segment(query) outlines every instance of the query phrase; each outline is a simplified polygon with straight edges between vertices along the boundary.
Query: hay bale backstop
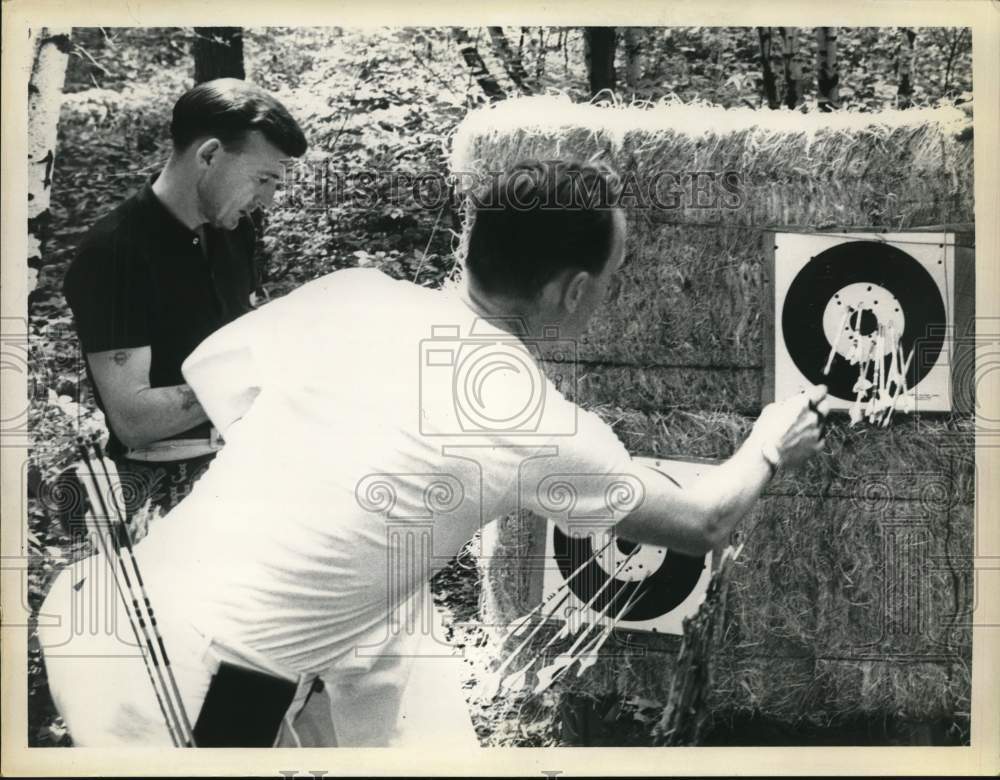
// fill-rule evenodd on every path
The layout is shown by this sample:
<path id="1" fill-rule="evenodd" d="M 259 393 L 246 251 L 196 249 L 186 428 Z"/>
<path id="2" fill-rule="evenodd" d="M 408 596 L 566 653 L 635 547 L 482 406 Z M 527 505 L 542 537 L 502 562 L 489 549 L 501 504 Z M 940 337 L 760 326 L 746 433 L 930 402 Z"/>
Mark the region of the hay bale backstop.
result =
<path id="1" fill-rule="evenodd" d="M 971 121 L 959 108 L 860 113 L 811 114 L 681 105 L 630 107 L 576 105 L 563 98 L 526 98 L 471 112 L 455 134 L 452 163 L 454 173 L 500 171 L 522 158 L 604 157 L 627 179 L 659 186 L 656 203 L 640 192 L 628 210 L 628 260 L 618 285 L 580 344 L 574 381 L 560 389 L 607 420 L 634 455 L 728 458 L 740 443 L 761 409 L 766 383 L 767 298 L 765 236 L 771 231 L 900 231 L 932 226 L 958 233 L 960 244 L 973 245 Z M 709 702 L 716 717 L 758 716 L 782 723 L 834 726 L 854 718 L 895 718 L 910 722 L 960 722 L 969 713 L 970 693 L 973 524 L 975 467 L 971 388 L 955 387 L 955 413 L 896 417 L 890 429 L 848 428 L 845 415 L 832 421 L 827 451 L 801 472 L 781 474 L 735 533 L 745 546 L 731 577 L 723 636 L 716 647 Z M 665 702 L 678 643 L 673 638 L 630 634 L 607 646 L 606 655 L 583 675 L 557 686 L 555 694 Z M 528 562 L 544 531 L 543 520 L 525 515 L 501 519 L 483 547 L 483 623 L 503 627 L 530 609 L 539 595 Z M 971 268 L 956 269 L 956 306 L 968 330 L 974 298 Z"/>

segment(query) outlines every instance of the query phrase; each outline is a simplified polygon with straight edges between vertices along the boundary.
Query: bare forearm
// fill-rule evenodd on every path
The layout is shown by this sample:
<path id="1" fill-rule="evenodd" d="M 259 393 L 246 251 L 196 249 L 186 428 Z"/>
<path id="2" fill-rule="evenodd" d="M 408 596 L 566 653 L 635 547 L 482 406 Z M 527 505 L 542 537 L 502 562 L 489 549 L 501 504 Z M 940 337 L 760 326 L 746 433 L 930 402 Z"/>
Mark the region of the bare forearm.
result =
<path id="1" fill-rule="evenodd" d="M 762 455 L 760 442 L 752 435 L 744 443 L 734 456 L 703 477 L 691 487 L 691 491 L 701 505 L 706 506 L 706 535 L 712 548 L 724 544 L 737 524 L 749 512 L 760 497 L 771 476 L 771 467 Z"/>
<path id="2" fill-rule="evenodd" d="M 735 526 L 751 508 L 760 495 L 770 476 L 770 467 L 760 453 L 758 442 L 752 436 L 733 457 L 694 483 L 680 490 L 667 482 L 666 478 L 653 472 L 646 482 L 646 499 L 643 505 L 620 522 L 615 530 L 618 535 L 631 541 L 668 547 L 686 554 L 699 555 L 724 544 Z"/>
<path id="3" fill-rule="evenodd" d="M 154 388 L 150 386 L 151 348 L 145 347 L 88 353 L 87 357 L 95 383 L 103 401 L 110 427 L 121 441 L 128 447 L 141 447 L 155 441 L 181 433 L 204 422 L 208 419 L 192 389 L 186 384 Z"/>
<path id="4" fill-rule="evenodd" d="M 116 433 L 127 446 L 138 447 L 183 432 L 204 422 L 208 419 L 194 393 L 187 384 L 173 386 L 141 389 L 128 399 L 123 399 L 113 408 L 109 406 L 109 418 Z"/>
<path id="5" fill-rule="evenodd" d="M 666 547 L 687 555 L 700 555 L 713 548 L 707 530 L 716 523 L 711 509 L 696 501 L 688 491 L 683 496 L 674 500 L 671 510 L 655 502 L 649 502 L 631 513 L 616 525 L 615 532 L 618 537 L 637 543 Z"/>

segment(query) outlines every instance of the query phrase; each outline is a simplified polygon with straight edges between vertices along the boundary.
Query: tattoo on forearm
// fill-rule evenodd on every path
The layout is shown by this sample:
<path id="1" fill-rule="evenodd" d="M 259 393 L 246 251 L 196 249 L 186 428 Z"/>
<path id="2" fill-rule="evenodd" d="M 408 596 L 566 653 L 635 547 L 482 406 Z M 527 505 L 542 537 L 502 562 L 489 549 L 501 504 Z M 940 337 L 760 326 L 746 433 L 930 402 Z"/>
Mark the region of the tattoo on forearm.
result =
<path id="1" fill-rule="evenodd" d="M 113 362 L 117 365 L 120 366 L 124 365 L 130 358 L 130 352 L 124 351 L 116 351 L 112 357 Z"/>
<path id="2" fill-rule="evenodd" d="M 194 392 L 188 386 L 179 386 L 177 390 L 181 398 L 181 407 L 184 411 L 188 411 L 198 406 L 199 403 Z"/>

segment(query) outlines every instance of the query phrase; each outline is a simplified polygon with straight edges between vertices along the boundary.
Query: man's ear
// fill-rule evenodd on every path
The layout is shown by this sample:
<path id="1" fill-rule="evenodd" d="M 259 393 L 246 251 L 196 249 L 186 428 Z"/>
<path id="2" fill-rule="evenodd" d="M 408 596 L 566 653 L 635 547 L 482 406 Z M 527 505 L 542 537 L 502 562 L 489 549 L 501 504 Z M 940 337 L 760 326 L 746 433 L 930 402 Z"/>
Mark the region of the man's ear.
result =
<path id="1" fill-rule="evenodd" d="M 585 293 L 591 278 L 590 274 L 585 271 L 581 270 L 574 272 L 570 272 L 562 297 L 562 302 L 565 309 L 571 313 L 575 313 Z"/>
<path id="2" fill-rule="evenodd" d="M 199 167 L 209 167 L 215 159 L 222 147 L 221 142 L 216 138 L 210 138 L 200 144 L 196 151 L 196 160 Z"/>

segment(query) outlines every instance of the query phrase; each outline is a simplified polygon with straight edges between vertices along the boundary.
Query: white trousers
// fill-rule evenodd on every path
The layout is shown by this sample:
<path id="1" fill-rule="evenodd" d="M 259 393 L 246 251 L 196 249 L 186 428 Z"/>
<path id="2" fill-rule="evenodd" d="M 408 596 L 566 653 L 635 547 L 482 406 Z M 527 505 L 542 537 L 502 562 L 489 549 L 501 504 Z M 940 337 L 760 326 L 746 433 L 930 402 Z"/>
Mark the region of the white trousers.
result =
<path id="1" fill-rule="evenodd" d="M 309 696 L 312 679 L 302 679 L 276 743 L 280 746 L 421 746 L 427 748 L 466 748 L 478 746 L 461 689 L 461 662 L 443 642 L 441 619 L 426 590 L 407 606 L 418 619 L 394 631 L 392 622 L 370 633 L 323 675 L 325 691 Z M 95 556 L 60 573 L 39 611 L 39 635 L 52 697 L 68 728 L 75 745 L 108 747 L 171 746 L 172 740 L 126 612 L 103 559 Z M 150 594 L 188 717 L 193 727 L 220 658 L 233 659 L 227 647 L 221 649 L 194 628 L 176 604 Z"/>
<path id="2" fill-rule="evenodd" d="M 420 747 L 426 749 L 467 749 L 479 746 L 462 690 L 462 662 L 450 646 L 443 643 L 444 630 L 441 612 L 434 606 L 428 588 L 416 595 L 399 610 L 409 615 L 411 631 L 406 628 L 407 620 L 400 620 L 398 632 L 380 625 L 322 677 L 324 692 L 310 696 L 307 686 L 301 687 L 285 721 L 279 744 L 285 746 L 319 747 L 324 746 L 361 747 Z"/>
<path id="3" fill-rule="evenodd" d="M 65 721 L 75 745 L 89 747 L 170 746 L 172 741 L 139 646 L 105 559 L 95 555 L 60 572 L 39 611 L 38 630 L 49 686 L 55 705 Z M 210 643 L 170 609 L 163 598 L 151 597 L 188 718 L 193 726 L 214 672 L 213 658 L 208 653 Z"/>

